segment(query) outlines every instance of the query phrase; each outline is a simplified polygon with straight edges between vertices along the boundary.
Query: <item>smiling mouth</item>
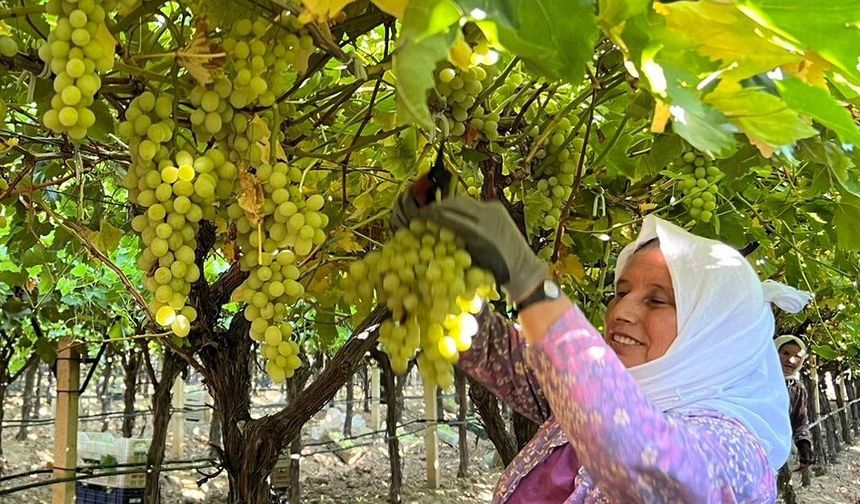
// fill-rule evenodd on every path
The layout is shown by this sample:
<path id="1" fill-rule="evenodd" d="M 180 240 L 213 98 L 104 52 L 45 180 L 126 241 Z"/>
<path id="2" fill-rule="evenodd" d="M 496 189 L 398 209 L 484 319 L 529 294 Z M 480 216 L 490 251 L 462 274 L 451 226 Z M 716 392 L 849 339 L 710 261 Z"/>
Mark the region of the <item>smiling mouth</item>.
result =
<path id="1" fill-rule="evenodd" d="M 620 333 L 612 332 L 611 335 L 611 341 L 619 345 L 624 346 L 643 346 L 643 343 L 629 336 Z"/>

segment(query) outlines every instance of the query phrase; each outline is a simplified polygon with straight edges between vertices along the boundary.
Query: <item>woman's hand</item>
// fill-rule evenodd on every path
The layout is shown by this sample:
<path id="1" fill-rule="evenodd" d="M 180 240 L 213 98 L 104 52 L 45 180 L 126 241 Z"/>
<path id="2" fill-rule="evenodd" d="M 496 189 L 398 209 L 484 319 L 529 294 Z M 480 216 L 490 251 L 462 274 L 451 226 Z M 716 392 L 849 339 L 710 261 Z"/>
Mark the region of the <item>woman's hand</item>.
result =
<path id="1" fill-rule="evenodd" d="M 512 302 L 520 301 L 547 277 L 547 265 L 534 254 L 523 236 L 503 205 L 499 201 L 482 202 L 466 196 L 458 196 L 419 208 L 410 190 L 400 195 L 394 208 L 391 223 L 394 229 L 408 226 L 409 221 L 416 218 L 434 222 L 454 232 L 462 238 L 475 264 L 492 272 L 498 284 L 502 286 Z"/>

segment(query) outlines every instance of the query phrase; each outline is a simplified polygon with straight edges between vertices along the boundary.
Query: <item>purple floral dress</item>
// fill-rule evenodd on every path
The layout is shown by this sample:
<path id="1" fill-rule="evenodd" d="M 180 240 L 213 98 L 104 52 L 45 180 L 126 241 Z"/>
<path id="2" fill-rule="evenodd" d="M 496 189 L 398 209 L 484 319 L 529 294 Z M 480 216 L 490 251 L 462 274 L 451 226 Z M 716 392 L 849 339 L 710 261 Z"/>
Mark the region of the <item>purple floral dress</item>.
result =
<path id="1" fill-rule="evenodd" d="M 486 309 L 480 316 L 481 329 L 469 351 L 461 354 L 460 369 L 489 388 L 520 413 L 543 424 L 537 434 L 506 469 L 496 488 L 493 504 L 670 503 L 773 503 L 777 497 L 775 475 L 757 439 L 739 422 L 714 411 L 694 410 L 663 412 L 657 409 L 578 308 L 573 307 L 558 320 L 539 343 L 526 346 L 517 329 L 502 316 Z"/>

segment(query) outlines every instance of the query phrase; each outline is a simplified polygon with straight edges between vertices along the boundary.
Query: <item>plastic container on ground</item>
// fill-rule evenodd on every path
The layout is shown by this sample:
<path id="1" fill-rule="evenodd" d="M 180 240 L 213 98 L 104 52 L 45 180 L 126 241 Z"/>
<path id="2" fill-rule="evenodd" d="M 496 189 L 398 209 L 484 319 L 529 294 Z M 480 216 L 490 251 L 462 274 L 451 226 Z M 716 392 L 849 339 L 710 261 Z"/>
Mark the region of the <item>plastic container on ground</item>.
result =
<path id="1" fill-rule="evenodd" d="M 76 504 L 142 504 L 144 501 L 144 488 L 115 488 L 81 482 L 76 483 Z"/>
<path id="2" fill-rule="evenodd" d="M 117 464 L 145 464 L 148 450 L 151 440 L 147 438 L 120 438 L 109 432 L 78 432 L 78 456 L 82 465 L 94 467 L 93 473 L 106 472 L 113 472 L 118 469 L 110 467 Z M 114 488 L 132 489 L 143 488 L 145 484 L 144 466 L 140 466 L 141 473 L 101 476 L 88 481 L 93 485 Z M 123 471 L 134 467 L 124 467 Z"/>

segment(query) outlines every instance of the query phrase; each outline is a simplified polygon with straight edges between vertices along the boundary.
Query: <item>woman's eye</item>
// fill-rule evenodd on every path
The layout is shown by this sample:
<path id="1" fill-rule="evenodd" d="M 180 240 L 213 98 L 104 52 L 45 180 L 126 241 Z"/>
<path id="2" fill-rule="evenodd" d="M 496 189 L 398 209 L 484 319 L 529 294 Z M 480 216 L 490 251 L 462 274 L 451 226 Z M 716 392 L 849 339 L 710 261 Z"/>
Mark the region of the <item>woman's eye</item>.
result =
<path id="1" fill-rule="evenodd" d="M 615 294 L 615 298 L 621 298 L 625 296 L 626 294 L 626 292 L 616 292 Z"/>

